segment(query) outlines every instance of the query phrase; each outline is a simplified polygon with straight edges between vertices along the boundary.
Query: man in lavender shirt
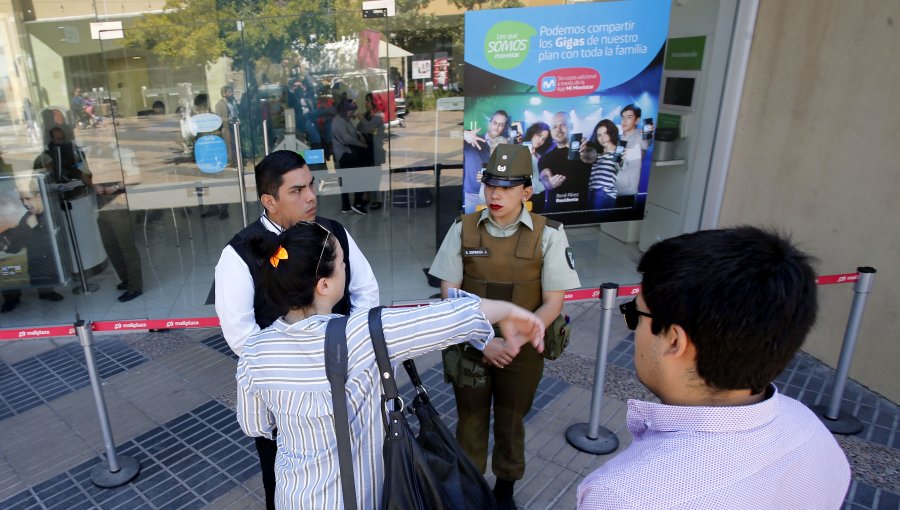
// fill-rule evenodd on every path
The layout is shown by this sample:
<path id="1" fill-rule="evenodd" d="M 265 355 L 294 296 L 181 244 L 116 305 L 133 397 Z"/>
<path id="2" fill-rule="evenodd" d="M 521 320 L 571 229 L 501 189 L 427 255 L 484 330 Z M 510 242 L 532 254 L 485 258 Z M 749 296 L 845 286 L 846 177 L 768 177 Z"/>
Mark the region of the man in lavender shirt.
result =
<path id="1" fill-rule="evenodd" d="M 641 295 L 621 307 L 627 326 L 635 332 L 635 366 L 639 379 L 662 403 L 629 400 L 627 422 L 634 442 L 581 482 L 577 493 L 579 509 L 837 509 L 841 506 L 850 481 L 850 468 L 842 449 L 816 416 L 800 402 L 780 394 L 772 382 L 794 356 L 815 321 L 817 306 L 815 278 L 809 257 L 779 235 L 750 226 L 688 234 L 656 243 L 644 254 L 637 268 L 643 275 Z"/>

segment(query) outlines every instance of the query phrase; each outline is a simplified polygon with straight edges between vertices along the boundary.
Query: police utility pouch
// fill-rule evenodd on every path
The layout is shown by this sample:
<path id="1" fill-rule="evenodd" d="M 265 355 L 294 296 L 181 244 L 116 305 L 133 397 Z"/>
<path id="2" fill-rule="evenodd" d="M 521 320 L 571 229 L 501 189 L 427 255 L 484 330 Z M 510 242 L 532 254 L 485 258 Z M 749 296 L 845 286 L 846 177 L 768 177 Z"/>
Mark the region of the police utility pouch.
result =
<path id="1" fill-rule="evenodd" d="M 483 355 L 481 351 L 468 344 L 464 343 L 451 346 L 442 351 L 442 357 L 445 381 L 462 388 L 479 388 L 487 386 L 488 380 L 488 373 L 486 367 L 482 362 Z"/>
<path id="2" fill-rule="evenodd" d="M 550 360 L 555 360 L 564 352 L 569 343 L 571 332 L 571 327 L 568 316 L 559 315 L 545 330 L 543 358 Z"/>

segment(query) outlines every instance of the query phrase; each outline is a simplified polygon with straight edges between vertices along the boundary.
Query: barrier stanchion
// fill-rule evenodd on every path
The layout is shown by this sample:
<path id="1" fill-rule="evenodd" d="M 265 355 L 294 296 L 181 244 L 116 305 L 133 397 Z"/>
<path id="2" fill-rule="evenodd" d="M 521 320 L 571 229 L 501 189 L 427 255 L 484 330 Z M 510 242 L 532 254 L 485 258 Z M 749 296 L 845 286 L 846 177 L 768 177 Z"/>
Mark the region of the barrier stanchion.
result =
<path id="1" fill-rule="evenodd" d="M 854 297 L 845 333 L 837 368 L 835 374 L 835 379 L 830 401 L 828 406 L 813 406 L 812 410 L 819 416 L 825 426 L 833 433 L 845 435 L 851 435 L 861 432 L 864 427 L 860 420 L 848 413 L 840 411 L 840 407 L 849 372 L 851 362 L 867 298 L 871 290 L 876 270 L 871 267 L 858 267 L 858 278 L 854 285 Z"/>
<path id="2" fill-rule="evenodd" d="M 105 445 L 107 460 L 96 465 L 91 471 L 91 482 L 100 487 L 109 488 L 121 486 L 127 483 L 136 477 L 140 470 L 140 464 L 136 459 L 126 456 L 117 456 L 99 376 L 96 365 L 93 348 L 93 336 L 91 327 L 84 320 L 78 319 L 74 326 L 77 335 L 83 348 L 87 367 L 93 392 Z"/>
<path id="3" fill-rule="evenodd" d="M 235 152 L 234 157 L 239 179 L 239 195 L 241 207 L 243 225 L 246 229 L 248 223 L 247 208 L 245 192 L 245 180 L 240 133 L 240 124 L 238 120 L 230 121 L 233 129 L 233 143 Z"/>
<path id="4" fill-rule="evenodd" d="M 600 420 L 602 408 L 608 347 L 612 314 L 618 292 L 618 285 L 614 283 L 604 283 L 601 287 L 601 303 L 602 311 L 600 327 L 600 336 L 598 344 L 593 392 L 592 397 L 589 423 L 580 423 L 572 425 L 566 430 L 566 439 L 574 447 L 584 452 L 596 454 L 606 454 L 614 451 L 618 448 L 619 442 L 617 437 L 612 431 L 600 426 Z"/>

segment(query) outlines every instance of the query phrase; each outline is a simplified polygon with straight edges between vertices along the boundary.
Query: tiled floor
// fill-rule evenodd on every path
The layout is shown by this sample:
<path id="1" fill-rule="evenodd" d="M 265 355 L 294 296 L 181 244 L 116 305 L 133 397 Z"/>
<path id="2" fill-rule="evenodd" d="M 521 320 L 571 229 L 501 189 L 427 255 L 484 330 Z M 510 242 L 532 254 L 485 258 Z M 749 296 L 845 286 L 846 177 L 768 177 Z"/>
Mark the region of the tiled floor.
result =
<path id="1" fill-rule="evenodd" d="M 141 463 L 140 475 L 132 482 L 114 489 L 100 489 L 90 483 L 90 471 L 101 459 L 94 458 L 12 497 L 2 502 L 3 508 L 12 509 L 44 508 L 65 510 L 102 508 L 126 510 L 137 509 L 182 509 L 201 508 L 258 474 L 258 461 L 252 439 L 245 436 L 237 424 L 232 410 L 215 401 L 211 401 L 169 422 L 119 446 L 117 450 L 119 455 L 132 457 Z"/>
<path id="2" fill-rule="evenodd" d="M 141 461 L 142 471 L 133 482 L 115 489 L 98 489 L 89 482 L 89 471 L 105 457 L 89 387 L 46 399 L 17 415 L 0 418 L 0 509 L 169 509 L 192 508 L 231 509 L 262 508 L 257 459 L 251 439 L 244 436 L 237 425 L 233 412 L 235 358 L 217 331 L 100 337 L 96 344 L 108 357 L 104 389 L 119 453 Z M 523 510 L 574 508 L 574 489 L 583 477 L 610 457 L 580 453 L 567 444 L 563 434 L 571 424 L 587 421 L 593 363 L 598 301 L 573 303 L 567 308 L 579 332 L 569 350 L 544 377 L 527 421 L 526 473 L 515 494 Z M 900 463 L 896 446 L 897 410 L 894 404 L 852 383 L 845 404 L 846 410 L 872 408 L 871 417 L 863 417 L 867 430 L 859 436 L 840 440 L 845 449 L 872 444 L 882 458 L 867 459 L 847 450 L 855 469 L 845 508 L 849 510 L 900 509 L 896 481 L 889 478 Z M 608 377 L 600 424 L 618 434 L 622 450 L 631 438 L 624 426 L 625 402 L 611 396 L 636 383 L 632 370 L 633 341 L 621 327 L 615 327 L 609 355 L 609 373 L 618 369 L 617 377 Z M 58 376 L 77 364 L 78 343 L 43 340 L 7 343 L 0 353 L 7 366 L 41 366 Z M 784 392 L 809 404 L 826 398 L 833 372 L 807 355 L 800 355 L 778 380 Z M 451 388 L 444 383 L 436 352 L 416 361 L 431 399 L 451 430 L 456 422 Z M 0 398 L 5 399 L 30 378 L 0 384 Z M 410 399 L 414 392 L 409 384 L 401 384 L 401 393 Z M 864 473 L 867 461 L 879 474 Z M 569 383 L 551 375 L 562 371 Z M 880 427 L 890 431 L 883 442 Z M 27 370 L 25 377 L 38 377 Z"/>
<path id="3" fill-rule="evenodd" d="M 26 411 L 89 385 L 89 377 L 85 368 L 83 349 L 79 344 L 70 344 L 13 364 L 6 364 L 0 360 L 0 388 L 4 388 L 0 395 L 0 420 Z M 96 344 L 94 349 L 98 372 L 101 378 L 106 378 L 144 363 L 147 359 L 118 340 L 108 340 Z"/>

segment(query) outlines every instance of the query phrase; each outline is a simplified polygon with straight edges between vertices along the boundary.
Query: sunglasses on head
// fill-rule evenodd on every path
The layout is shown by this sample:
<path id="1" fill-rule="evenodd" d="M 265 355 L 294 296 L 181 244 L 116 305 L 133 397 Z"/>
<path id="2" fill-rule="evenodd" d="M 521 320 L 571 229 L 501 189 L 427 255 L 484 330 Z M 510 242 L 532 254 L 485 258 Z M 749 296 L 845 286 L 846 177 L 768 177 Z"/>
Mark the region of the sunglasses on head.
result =
<path id="1" fill-rule="evenodd" d="M 318 275 L 318 271 L 324 252 L 325 248 L 327 245 L 329 237 L 331 234 L 331 232 L 319 223 L 312 221 L 301 221 L 297 223 L 300 224 L 310 226 L 314 225 L 326 233 L 317 263 L 314 275 Z"/>
<path id="2" fill-rule="evenodd" d="M 641 316 L 647 317 L 652 319 L 654 315 L 638 310 L 637 305 L 636 298 L 633 300 L 622 304 L 619 308 L 623 316 L 628 329 L 634 331 L 638 327 L 640 315 Z"/>

